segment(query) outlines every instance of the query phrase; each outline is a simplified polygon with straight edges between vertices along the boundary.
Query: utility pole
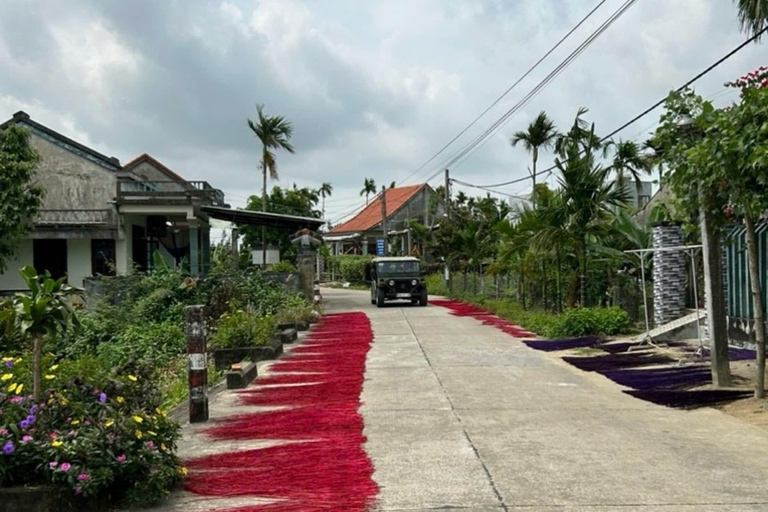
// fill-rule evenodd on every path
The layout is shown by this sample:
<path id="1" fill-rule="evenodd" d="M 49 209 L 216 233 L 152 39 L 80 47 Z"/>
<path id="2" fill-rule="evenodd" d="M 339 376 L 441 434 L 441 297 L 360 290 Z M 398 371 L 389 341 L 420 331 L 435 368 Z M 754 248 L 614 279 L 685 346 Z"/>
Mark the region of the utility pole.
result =
<path id="1" fill-rule="evenodd" d="M 445 196 L 446 208 L 451 199 L 450 182 L 450 180 L 449 169 L 445 169 Z"/>
<path id="2" fill-rule="evenodd" d="M 381 205 L 382 227 L 384 242 L 384 256 L 386 256 L 388 252 L 387 222 L 386 203 L 386 186 L 382 186 L 381 199 L 380 201 Z"/>

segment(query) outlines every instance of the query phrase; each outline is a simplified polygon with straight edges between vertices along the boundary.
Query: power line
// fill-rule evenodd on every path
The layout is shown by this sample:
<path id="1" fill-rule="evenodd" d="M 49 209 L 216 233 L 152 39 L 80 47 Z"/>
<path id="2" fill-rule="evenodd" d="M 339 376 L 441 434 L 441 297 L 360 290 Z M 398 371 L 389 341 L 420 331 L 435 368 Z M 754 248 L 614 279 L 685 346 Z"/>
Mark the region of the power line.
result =
<path id="1" fill-rule="evenodd" d="M 499 96 L 494 102 L 475 118 L 451 140 L 447 143 L 436 153 L 420 166 L 403 179 L 401 183 L 406 182 L 433 161 L 465 133 L 473 126 L 527 77 L 583 24 L 608 0 L 602 0 L 546 53 L 516 81 Z"/>
<path id="2" fill-rule="evenodd" d="M 721 58 L 681 86 L 676 89 L 677 93 L 689 87 L 694 83 L 705 76 L 731 57 L 756 40 L 768 31 L 768 26 L 736 47 Z M 654 110 L 665 103 L 667 96 L 665 97 L 648 108 L 604 137 L 600 139 L 600 142 L 604 142 L 646 116 Z M 492 188 L 504 186 L 525 181 L 532 178 L 530 176 L 492 185 L 474 185 L 478 188 Z M 540 172 L 545 173 L 550 173 L 557 168 L 552 166 Z"/>
<path id="3" fill-rule="evenodd" d="M 485 131 L 468 144 L 455 156 L 442 166 L 449 168 L 465 156 L 483 145 L 516 114 L 531 101 L 553 81 L 598 38 L 636 2 L 636 0 L 628 0 L 620 7 L 596 30 L 532 90 Z"/>

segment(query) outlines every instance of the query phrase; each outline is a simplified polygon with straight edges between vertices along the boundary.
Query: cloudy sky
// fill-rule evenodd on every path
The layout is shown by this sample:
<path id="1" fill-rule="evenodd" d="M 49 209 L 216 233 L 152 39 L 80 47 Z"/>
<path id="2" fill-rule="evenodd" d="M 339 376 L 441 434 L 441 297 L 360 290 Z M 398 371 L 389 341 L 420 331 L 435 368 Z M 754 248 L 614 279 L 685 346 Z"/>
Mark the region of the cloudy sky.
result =
<path id="1" fill-rule="evenodd" d="M 373 177 L 379 185 L 403 181 L 499 96 L 595 5 L 599 0 L 162 0 L 0 0 L 0 117 L 5 118 L 22 109 L 39 121 L 124 162 L 146 151 L 188 179 L 206 180 L 225 191 L 232 206 L 243 206 L 249 194 L 259 193 L 258 143 L 246 125 L 246 118 L 255 116 L 255 103 L 265 103 L 267 113 L 284 115 L 295 124 L 295 155 L 279 154 L 280 185 L 318 186 L 328 180 L 335 186 L 326 216 L 334 222 L 360 204 L 359 192 L 365 177 Z M 544 91 L 469 158 L 451 171 L 454 177 L 473 183 L 494 183 L 524 176 L 529 162 L 524 149 L 509 147 L 508 138 L 544 109 L 563 127 L 570 123 L 579 106 L 588 107 L 599 132 L 608 133 L 711 64 L 746 38 L 738 29 L 735 9 L 730 0 L 640 0 Z M 432 176 L 473 137 L 515 104 L 625 1 L 608 0 L 587 23 L 449 150 L 406 181 L 414 184 Z M 736 98 L 721 84 L 767 62 L 765 43 L 747 48 L 696 85 L 698 92 L 722 105 Z M 623 138 L 641 138 L 659 117 L 653 114 L 622 133 Z M 505 188 L 508 193 L 525 193 L 525 183 Z M 541 165 L 552 163 L 546 155 Z"/>

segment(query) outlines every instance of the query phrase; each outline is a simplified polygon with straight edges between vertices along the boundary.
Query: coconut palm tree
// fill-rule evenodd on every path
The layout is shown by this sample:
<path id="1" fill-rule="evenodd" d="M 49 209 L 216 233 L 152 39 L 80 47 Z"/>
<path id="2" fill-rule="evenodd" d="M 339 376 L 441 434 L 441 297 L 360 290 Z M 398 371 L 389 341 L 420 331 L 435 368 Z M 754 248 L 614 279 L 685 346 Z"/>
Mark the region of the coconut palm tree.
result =
<path id="1" fill-rule="evenodd" d="M 264 104 L 257 104 L 257 121 L 247 119 L 247 124 L 261 142 L 262 146 L 262 156 L 260 164 L 263 175 L 262 202 L 262 211 L 267 211 L 267 172 L 272 179 L 278 179 L 277 166 L 274 150 L 281 149 L 294 154 L 294 149 L 290 142 L 293 131 L 293 124 L 282 116 L 268 116 L 264 114 Z M 266 233 L 266 227 L 262 227 L 263 258 L 262 263 L 266 268 L 266 250 L 267 246 Z"/>
<path id="2" fill-rule="evenodd" d="M 375 182 L 373 178 L 365 178 L 364 182 L 364 186 L 360 193 L 361 196 L 365 195 L 366 199 L 366 206 L 368 203 L 370 194 L 376 194 L 376 187 Z"/>
<path id="3" fill-rule="evenodd" d="M 332 195 L 333 188 L 330 182 L 323 182 L 321 186 L 318 191 L 318 192 L 322 199 L 322 215 L 325 219 L 325 198 Z"/>
<path id="4" fill-rule="evenodd" d="M 738 15 L 742 31 L 755 35 L 761 32 L 764 28 L 768 27 L 768 0 L 733 0 L 737 6 L 739 11 Z"/>
<path id="5" fill-rule="evenodd" d="M 620 139 L 618 142 L 610 140 L 603 149 L 606 156 L 612 151 L 613 155 L 612 162 L 610 167 L 615 171 L 618 187 L 623 189 L 624 183 L 625 173 L 631 175 L 639 192 L 641 183 L 641 174 L 649 174 L 651 168 L 650 161 L 647 155 L 643 153 L 641 147 L 635 142 L 630 140 L 626 141 Z"/>
<path id="6" fill-rule="evenodd" d="M 547 115 L 543 110 L 529 125 L 527 130 L 516 132 L 509 141 L 514 148 L 521 142 L 524 147 L 532 156 L 532 160 L 533 164 L 531 173 L 534 193 L 532 195 L 532 201 L 535 209 L 536 201 L 535 193 L 536 187 L 536 183 L 537 163 L 540 149 L 546 149 L 552 146 L 558 134 L 553 121 Z"/>

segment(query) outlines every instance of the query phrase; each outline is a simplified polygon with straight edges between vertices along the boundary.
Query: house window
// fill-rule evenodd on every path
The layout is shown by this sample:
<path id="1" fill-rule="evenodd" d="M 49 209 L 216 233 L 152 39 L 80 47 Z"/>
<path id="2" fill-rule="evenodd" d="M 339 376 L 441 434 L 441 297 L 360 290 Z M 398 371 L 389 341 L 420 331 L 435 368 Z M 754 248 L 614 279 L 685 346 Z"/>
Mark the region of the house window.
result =
<path id="1" fill-rule="evenodd" d="M 92 275 L 115 275 L 115 239 L 91 239 L 91 246 Z"/>
<path id="2" fill-rule="evenodd" d="M 64 277 L 67 273 L 67 239 L 33 239 L 33 264 L 38 274 L 42 275 L 48 272 L 52 278 L 57 279 Z"/>

